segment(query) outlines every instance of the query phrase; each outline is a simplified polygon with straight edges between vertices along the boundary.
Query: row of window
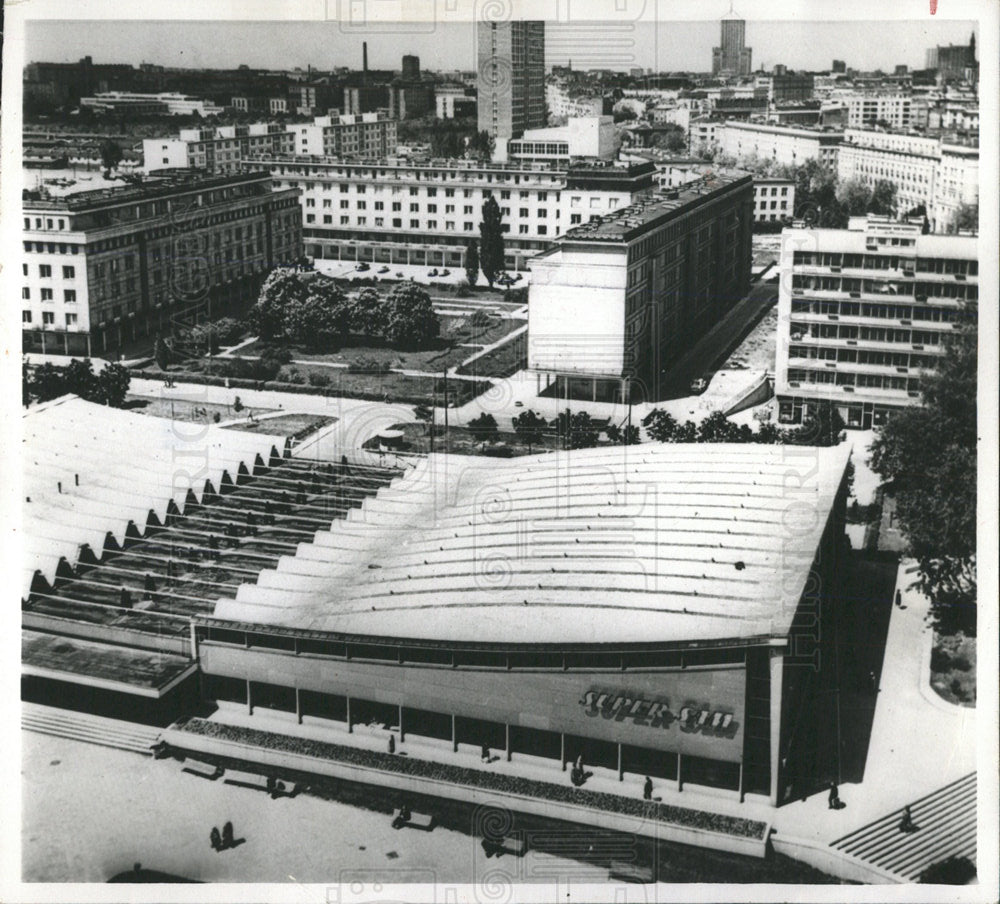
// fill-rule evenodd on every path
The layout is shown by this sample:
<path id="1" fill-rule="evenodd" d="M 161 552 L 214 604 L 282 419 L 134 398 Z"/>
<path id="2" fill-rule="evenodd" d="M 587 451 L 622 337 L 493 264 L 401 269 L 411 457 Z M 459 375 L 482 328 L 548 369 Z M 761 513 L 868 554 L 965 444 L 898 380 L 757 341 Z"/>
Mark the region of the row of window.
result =
<path id="1" fill-rule="evenodd" d="M 932 369 L 936 367 L 940 359 L 936 356 L 865 349 L 828 347 L 812 345 L 808 346 L 792 345 L 789 349 L 789 359 L 819 360 L 862 365 Z"/>
<path id="2" fill-rule="evenodd" d="M 836 372 L 825 370 L 810 370 L 795 368 L 790 368 L 788 372 L 788 383 L 828 384 L 871 389 L 881 389 L 916 393 L 920 391 L 920 379 L 878 374 Z"/>
<path id="3" fill-rule="evenodd" d="M 902 257 L 895 255 L 870 255 L 853 253 L 795 251 L 793 255 L 793 264 L 807 266 L 840 267 L 859 269 L 899 270 L 932 273 L 978 275 L 978 261 L 965 259 L 922 257 Z M 891 242 L 903 242 L 907 240 L 893 238 Z M 879 238 L 880 242 L 889 240 Z"/>
<path id="4" fill-rule="evenodd" d="M 42 326 L 55 326 L 55 313 L 51 311 L 42 312 Z M 73 326 L 78 324 L 78 315 L 74 313 L 65 313 L 65 325 L 68 327 Z M 30 325 L 33 323 L 33 313 L 29 310 L 22 310 L 22 325 Z"/>
<path id="5" fill-rule="evenodd" d="M 64 303 L 76 303 L 77 299 L 77 294 L 75 290 L 67 289 L 64 292 Z M 40 297 L 42 301 L 54 301 L 53 290 L 49 288 L 42 288 L 40 291 Z M 29 287 L 22 287 L 22 300 L 31 300 L 31 291 Z"/>
<path id="6" fill-rule="evenodd" d="M 949 282 L 916 282 L 911 284 L 882 280 L 875 280 L 834 276 L 805 276 L 794 273 L 792 283 L 793 291 L 813 291 L 876 295 L 907 296 L 912 295 L 920 299 L 929 297 L 965 300 L 978 300 L 978 286 L 969 284 L 963 281 Z"/>
<path id="7" fill-rule="evenodd" d="M 880 319 L 905 319 L 938 322 L 958 322 L 962 317 L 962 312 L 955 309 L 921 305 L 900 305 L 842 301 L 793 299 L 791 303 L 791 312 L 843 316 L 862 316 Z"/>
<path id="8" fill-rule="evenodd" d="M 812 338 L 854 340 L 921 345 L 940 345 L 942 333 L 930 331 L 858 326 L 840 324 L 791 322 L 790 327 L 790 335 L 793 341 L 798 341 L 807 335 Z"/>

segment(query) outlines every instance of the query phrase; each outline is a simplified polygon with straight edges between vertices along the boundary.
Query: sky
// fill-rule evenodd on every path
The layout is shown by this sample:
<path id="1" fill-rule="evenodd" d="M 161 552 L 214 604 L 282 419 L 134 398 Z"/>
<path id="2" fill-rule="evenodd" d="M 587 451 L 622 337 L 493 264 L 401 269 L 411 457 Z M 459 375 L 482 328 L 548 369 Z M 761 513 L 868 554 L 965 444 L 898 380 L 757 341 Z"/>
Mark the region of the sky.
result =
<path id="1" fill-rule="evenodd" d="M 475 69 L 475 29 L 470 23 L 403 23 L 378 30 L 360 28 L 348 22 L 272 22 L 34 21 L 27 23 L 25 61 L 75 61 L 88 54 L 99 63 L 152 63 L 166 66 L 228 68 L 246 64 L 253 68 L 288 69 L 310 65 L 326 71 L 339 66 L 361 68 L 361 41 L 368 41 L 370 69 L 399 69 L 402 53 L 416 53 L 423 69 Z M 792 69 L 829 70 L 832 59 L 843 59 L 850 68 L 892 70 L 898 63 L 922 69 L 926 48 L 940 44 L 966 44 L 978 25 L 972 22 L 926 19 L 922 21 L 858 22 L 747 21 L 745 43 L 753 49 L 753 68 L 769 69 L 780 62 Z M 719 21 L 548 24 L 546 31 L 546 66 L 571 64 L 578 69 L 594 68 L 710 71 L 712 47 L 719 43 Z"/>

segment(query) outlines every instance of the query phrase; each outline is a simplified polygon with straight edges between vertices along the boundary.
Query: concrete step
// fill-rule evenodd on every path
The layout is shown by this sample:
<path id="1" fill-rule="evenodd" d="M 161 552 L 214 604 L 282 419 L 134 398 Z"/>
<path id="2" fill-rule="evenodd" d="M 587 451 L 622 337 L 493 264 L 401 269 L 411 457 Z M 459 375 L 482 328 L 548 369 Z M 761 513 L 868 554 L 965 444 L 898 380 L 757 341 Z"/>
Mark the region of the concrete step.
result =
<path id="1" fill-rule="evenodd" d="M 159 728 L 36 704 L 24 703 L 22 710 L 22 729 L 150 755 L 152 746 L 161 734 Z"/>

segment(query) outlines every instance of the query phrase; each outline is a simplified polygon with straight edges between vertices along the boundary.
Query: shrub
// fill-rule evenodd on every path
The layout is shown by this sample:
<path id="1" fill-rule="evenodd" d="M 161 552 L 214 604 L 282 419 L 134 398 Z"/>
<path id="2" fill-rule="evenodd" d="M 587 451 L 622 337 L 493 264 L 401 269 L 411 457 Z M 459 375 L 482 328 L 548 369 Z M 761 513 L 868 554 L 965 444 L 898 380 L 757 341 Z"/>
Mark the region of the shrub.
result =
<path id="1" fill-rule="evenodd" d="M 311 371 L 308 375 L 308 381 L 310 385 L 318 387 L 325 387 L 329 385 L 331 381 L 330 375 L 321 372 Z"/>
<path id="2" fill-rule="evenodd" d="M 351 362 L 348 367 L 348 371 L 352 373 L 372 374 L 383 375 L 389 372 L 391 366 L 386 362 L 374 358 L 362 356 Z"/>

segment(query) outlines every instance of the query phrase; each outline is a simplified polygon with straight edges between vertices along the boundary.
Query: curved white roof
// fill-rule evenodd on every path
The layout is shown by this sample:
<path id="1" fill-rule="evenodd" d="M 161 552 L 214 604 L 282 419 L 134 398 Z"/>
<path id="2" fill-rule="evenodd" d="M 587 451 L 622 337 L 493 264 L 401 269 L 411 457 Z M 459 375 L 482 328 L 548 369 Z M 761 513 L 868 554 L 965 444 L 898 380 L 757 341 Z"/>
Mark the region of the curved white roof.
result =
<path id="1" fill-rule="evenodd" d="M 800 598 L 850 454 L 847 447 L 826 449 L 745 444 L 661 444 L 573 451 L 506 460 L 434 455 L 297 550 L 215 607 L 216 617 L 331 632 L 440 640 L 534 643 L 680 641 L 785 635 Z"/>
<path id="2" fill-rule="evenodd" d="M 171 498 L 182 512 L 189 488 L 200 501 L 209 479 L 217 489 L 224 470 L 235 480 L 241 462 L 251 471 L 258 453 L 266 463 L 273 447 L 281 453 L 285 438 L 147 416 L 88 402 L 72 395 L 30 408 L 25 412 L 22 463 L 25 500 L 23 504 L 24 554 L 22 565 L 22 596 L 27 596 L 36 569 L 51 583 L 61 556 L 75 565 L 82 545 L 89 544 L 94 554 L 100 558 L 109 530 L 120 544 L 131 520 L 142 534 L 151 509 L 162 521 Z"/>

